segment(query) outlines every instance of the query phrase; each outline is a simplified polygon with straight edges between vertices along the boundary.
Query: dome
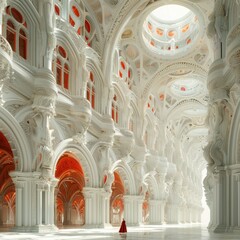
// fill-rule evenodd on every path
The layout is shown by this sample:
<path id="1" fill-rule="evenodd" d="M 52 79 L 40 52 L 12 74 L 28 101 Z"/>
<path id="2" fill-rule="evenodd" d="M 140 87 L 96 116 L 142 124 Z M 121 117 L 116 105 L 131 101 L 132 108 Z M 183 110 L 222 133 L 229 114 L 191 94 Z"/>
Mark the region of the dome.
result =
<path id="1" fill-rule="evenodd" d="M 170 87 L 171 92 L 176 96 L 181 97 L 186 97 L 195 96 L 201 93 L 204 87 L 202 83 L 202 82 L 197 79 L 193 78 L 180 78 L 172 83 Z"/>
<path id="2" fill-rule="evenodd" d="M 162 58 L 167 58 L 170 56 L 171 58 L 178 57 L 182 56 L 188 53 L 188 49 L 190 49 L 193 44 L 197 39 L 199 35 L 199 21 L 197 15 L 189 9 L 183 6 L 178 5 L 174 4 L 165 5 L 158 8 L 151 12 L 146 18 L 143 24 L 143 30 L 142 34 L 145 45 L 153 52 L 157 54 Z"/>

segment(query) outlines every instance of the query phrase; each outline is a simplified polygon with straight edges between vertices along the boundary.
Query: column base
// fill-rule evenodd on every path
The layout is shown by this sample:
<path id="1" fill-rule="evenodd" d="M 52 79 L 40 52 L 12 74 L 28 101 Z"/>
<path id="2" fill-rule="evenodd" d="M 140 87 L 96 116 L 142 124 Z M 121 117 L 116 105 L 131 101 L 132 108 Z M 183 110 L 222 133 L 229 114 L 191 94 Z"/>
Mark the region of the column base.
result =
<path id="1" fill-rule="evenodd" d="M 102 224 L 86 224 L 81 227 L 84 228 L 89 229 L 92 228 L 105 228 L 105 224 L 100 223 Z"/>
<path id="2" fill-rule="evenodd" d="M 140 226 L 140 223 L 127 223 L 126 221 L 126 226 L 129 227 L 127 226 L 132 227 Z"/>
<path id="3" fill-rule="evenodd" d="M 163 222 L 150 222 L 145 225 L 165 225 L 167 223 Z"/>
<path id="4" fill-rule="evenodd" d="M 27 232 L 40 233 L 57 232 L 58 228 L 54 225 L 36 225 L 34 226 L 20 226 L 22 227 L 14 226 L 15 227 L 11 228 L 11 232 L 22 232 L 29 233 Z"/>
<path id="5" fill-rule="evenodd" d="M 212 226 L 211 230 L 216 233 L 220 233 L 227 232 L 228 231 L 228 227 L 224 225 L 218 225 L 213 227 Z"/>
<path id="6" fill-rule="evenodd" d="M 236 233 L 240 233 L 240 226 L 236 227 L 235 227 L 230 230 L 232 232 Z"/>

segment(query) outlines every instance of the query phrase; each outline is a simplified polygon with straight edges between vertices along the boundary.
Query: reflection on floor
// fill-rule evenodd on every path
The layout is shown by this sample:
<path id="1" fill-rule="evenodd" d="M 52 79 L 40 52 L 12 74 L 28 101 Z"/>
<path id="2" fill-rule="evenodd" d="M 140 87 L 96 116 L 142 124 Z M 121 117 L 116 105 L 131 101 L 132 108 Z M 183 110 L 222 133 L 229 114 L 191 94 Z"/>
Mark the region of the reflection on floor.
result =
<path id="1" fill-rule="evenodd" d="M 12 232 L 0 232 L 0 239 L 3 240 L 56 240 L 63 240 L 74 239 L 81 240 L 104 239 L 109 240 L 113 239 L 142 240 L 144 239 L 149 240 L 178 240 L 182 239 L 187 240 L 219 240 L 223 239 L 228 240 L 240 240 L 240 233 L 231 233 L 217 234 L 209 233 L 206 228 L 199 225 L 165 225 L 161 226 L 152 226 L 132 227 L 128 227 L 128 234 L 118 234 L 118 228 L 98 229 L 62 229 L 55 233 L 42 234 L 20 233 L 17 234 Z"/>

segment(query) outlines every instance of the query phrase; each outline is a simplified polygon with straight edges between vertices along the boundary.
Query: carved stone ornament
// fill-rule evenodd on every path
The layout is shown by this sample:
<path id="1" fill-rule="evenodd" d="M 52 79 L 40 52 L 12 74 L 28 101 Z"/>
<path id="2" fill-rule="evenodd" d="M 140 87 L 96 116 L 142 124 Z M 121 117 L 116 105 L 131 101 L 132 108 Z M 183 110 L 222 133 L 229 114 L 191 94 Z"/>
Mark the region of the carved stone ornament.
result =
<path id="1" fill-rule="evenodd" d="M 44 112 L 48 112 L 50 114 L 54 114 L 55 112 L 55 98 L 53 97 L 39 95 L 35 95 L 32 106 L 32 108 L 36 111 Z"/>

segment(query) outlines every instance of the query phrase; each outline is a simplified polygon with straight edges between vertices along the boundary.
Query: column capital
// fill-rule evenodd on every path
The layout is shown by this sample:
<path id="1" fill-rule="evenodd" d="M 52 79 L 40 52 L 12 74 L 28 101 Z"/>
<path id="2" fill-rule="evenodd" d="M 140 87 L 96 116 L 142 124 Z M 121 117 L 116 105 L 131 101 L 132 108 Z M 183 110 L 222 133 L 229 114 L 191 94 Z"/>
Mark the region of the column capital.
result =
<path id="1" fill-rule="evenodd" d="M 94 195 L 106 195 L 107 193 L 104 188 L 96 188 L 84 187 L 82 191 L 85 197 L 90 197 Z"/>
<path id="2" fill-rule="evenodd" d="M 125 195 L 123 196 L 124 200 L 125 201 L 129 201 L 127 202 L 136 201 L 143 201 L 144 200 L 144 196 L 140 195 Z"/>

